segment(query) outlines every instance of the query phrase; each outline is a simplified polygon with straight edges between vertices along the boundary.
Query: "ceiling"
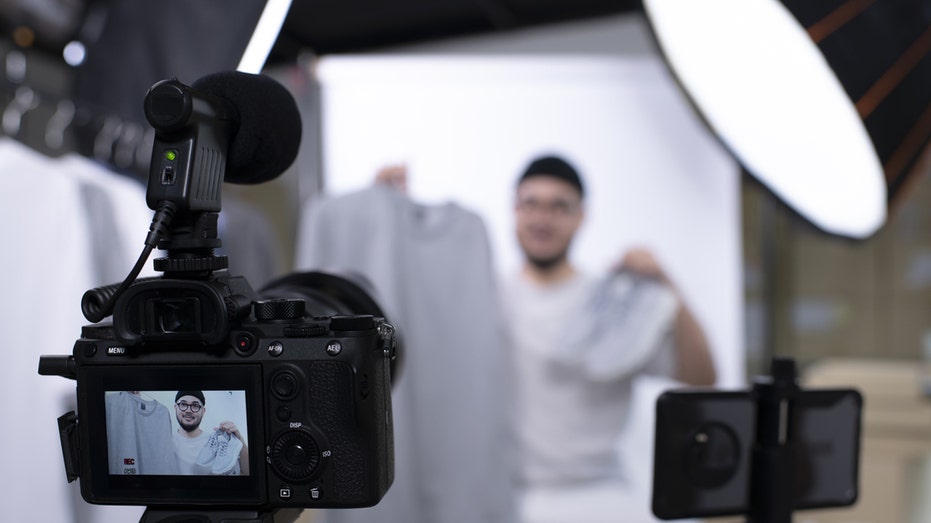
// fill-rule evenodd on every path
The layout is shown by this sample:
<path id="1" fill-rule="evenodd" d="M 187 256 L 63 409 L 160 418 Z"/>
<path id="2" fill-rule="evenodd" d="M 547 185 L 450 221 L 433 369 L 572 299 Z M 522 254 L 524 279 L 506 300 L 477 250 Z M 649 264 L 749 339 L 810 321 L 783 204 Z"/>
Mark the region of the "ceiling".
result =
<path id="1" fill-rule="evenodd" d="M 467 35 L 509 30 L 569 20 L 617 14 L 641 8 L 641 0 L 395 0 L 388 2 L 381 0 L 294 0 L 269 60 L 273 62 L 290 60 L 301 49 L 309 49 L 317 55 L 366 51 L 384 47 Z"/>

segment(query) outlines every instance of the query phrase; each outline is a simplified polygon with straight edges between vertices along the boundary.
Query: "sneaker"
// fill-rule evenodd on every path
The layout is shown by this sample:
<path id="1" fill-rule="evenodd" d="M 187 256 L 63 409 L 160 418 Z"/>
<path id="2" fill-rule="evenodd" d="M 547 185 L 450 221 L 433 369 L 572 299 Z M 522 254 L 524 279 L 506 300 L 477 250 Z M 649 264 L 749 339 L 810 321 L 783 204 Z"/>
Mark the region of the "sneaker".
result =
<path id="1" fill-rule="evenodd" d="M 673 291 L 660 282 L 625 271 L 609 274 L 600 282 L 588 298 L 584 306 L 568 325 L 573 327 L 561 333 L 554 356 L 565 364 L 580 368 L 589 378 L 599 381 L 610 381 L 633 374 L 648 364 L 662 348 L 664 337 L 671 331 L 678 303 Z"/>
<path id="2" fill-rule="evenodd" d="M 216 432 L 209 436 L 207 441 L 200 451 L 196 460 L 196 464 L 202 467 L 211 468 L 216 457 L 219 443 Z"/>
<path id="3" fill-rule="evenodd" d="M 609 307 L 603 314 L 615 318 L 614 324 L 605 324 L 602 339 L 590 345 L 590 352 L 585 364 L 589 376 L 598 380 L 611 380 L 621 376 L 628 376 L 649 364 L 663 349 L 665 339 L 673 330 L 678 301 L 673 291 L 658 281 L 649 278 L 634 276 L 632 287 L 625 298 L 627 302 L 623 307 L 613 310 Z"/>
<path id="4" fill-rule="evenodd" d="M 218 441 L 218 446 L 216 456 L 212 466 L 212 473 L 218 475 L 222 475 L 230 473 L 238 463 L 239 455 L 243 446 L 241 441 L 236 437 L 221 431 L 217 431 Z"/>

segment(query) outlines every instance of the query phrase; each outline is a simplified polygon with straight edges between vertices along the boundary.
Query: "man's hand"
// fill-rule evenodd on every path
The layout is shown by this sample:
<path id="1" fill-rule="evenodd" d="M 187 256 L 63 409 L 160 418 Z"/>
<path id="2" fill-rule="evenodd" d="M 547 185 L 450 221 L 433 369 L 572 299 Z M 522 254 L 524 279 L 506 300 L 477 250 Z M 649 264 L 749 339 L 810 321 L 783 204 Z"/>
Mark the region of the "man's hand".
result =
<path id="1" fill-rule="evenodd" d="M 407 166 L 403 164 L 385 166 L 378 170 L 375 177 L 375 183 L 379 185 L 384 185 L 392 188 L 403 194 L 407 193 Z"/>
<path id="2" fill-rule="evenodd" d="M 226 433 L 234 436 L 241 441 L 244 441 L 240 433 L 236 424 L 230 421 L 223 421 L 218 428 L 214 428 L 215 431 L 220 430 Z"/>
<path id="3" fill-rule="evenodd" d="M 614 271 L 628 270 L 639 275 L 656 279 L 662 282 L 675 293 L 678 303 L 674 324 L 674 334 L 677 351 L 677 364 L 676 379 L 690 385 L 707 386 L 715 383 L 717 376 L 709 345 L 703 330 L 675 286 L 650 251 L 640 247 L 630 249 L 614 267 Z"/>
<path id="4" fill-rule="evenodd" d="M 639 275 L 657 279 L 671 286 L 671 283 L 660 265 L 651 252 L 644 248 L 638 248 L 629 249 L 619 262 L 615 264 L 614 270 L 618 271 L 623 270 L 628 270 Z"/>

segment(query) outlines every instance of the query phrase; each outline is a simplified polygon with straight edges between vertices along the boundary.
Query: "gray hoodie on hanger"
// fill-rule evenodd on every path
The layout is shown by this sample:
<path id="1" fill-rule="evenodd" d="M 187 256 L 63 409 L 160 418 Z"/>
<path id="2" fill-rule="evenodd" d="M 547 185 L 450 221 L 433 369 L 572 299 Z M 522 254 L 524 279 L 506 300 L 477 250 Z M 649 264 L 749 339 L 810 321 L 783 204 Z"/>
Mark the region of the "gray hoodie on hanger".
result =
<path id="1" fill-rule="evenodd" d="M 433 206 L 420 205 L 389 188 L 378 186 L 354 193 L 315 202 L 303 219 L 297 257 L 298 268 L 355 272 L 367 278 L 376 291 L 376 298 L 399 331 L 404 350 L 393 392 L 396 469 L 394 483 L 380 504 L 368 509 L 326 511 L 323 519 L 328 523 L 384 522 L 425 523 L 511 523 L 515 520 L 513 483 L 514 471 L 511 428 L 510 358 L 508 354 L 487 234 L 480 217 L 454 203 Z"/>

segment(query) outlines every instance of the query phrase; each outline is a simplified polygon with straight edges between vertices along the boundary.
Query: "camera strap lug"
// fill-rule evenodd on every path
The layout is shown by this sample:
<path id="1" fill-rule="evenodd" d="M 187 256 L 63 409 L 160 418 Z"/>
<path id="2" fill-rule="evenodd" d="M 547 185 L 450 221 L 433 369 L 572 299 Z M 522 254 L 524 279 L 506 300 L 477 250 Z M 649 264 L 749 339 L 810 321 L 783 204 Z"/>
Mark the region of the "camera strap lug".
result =
<path id="1" fill-rule="evenodd" d="M 377 330 L 382 343 L 382 347 L 386 358 L 390 361 L 394 360 L 396 356 L 396 345 L 395 340 L 396 330 L 392 324 L 383 321 L 378 324 Z"/>

